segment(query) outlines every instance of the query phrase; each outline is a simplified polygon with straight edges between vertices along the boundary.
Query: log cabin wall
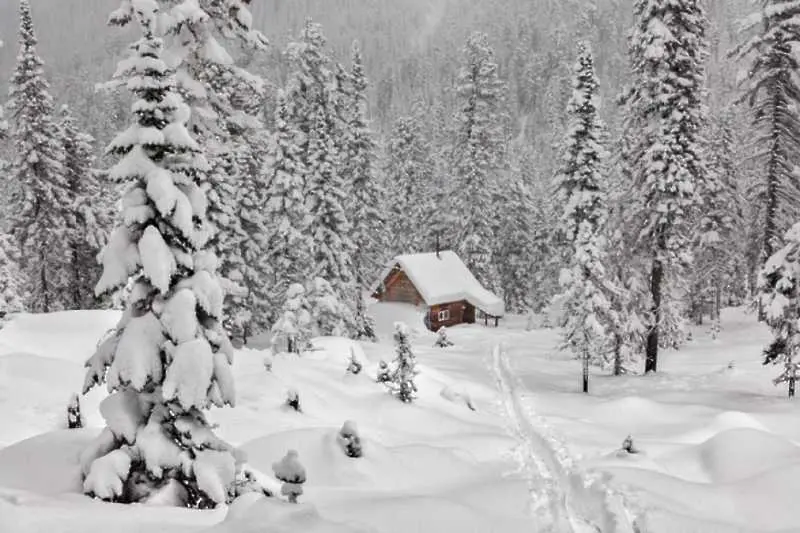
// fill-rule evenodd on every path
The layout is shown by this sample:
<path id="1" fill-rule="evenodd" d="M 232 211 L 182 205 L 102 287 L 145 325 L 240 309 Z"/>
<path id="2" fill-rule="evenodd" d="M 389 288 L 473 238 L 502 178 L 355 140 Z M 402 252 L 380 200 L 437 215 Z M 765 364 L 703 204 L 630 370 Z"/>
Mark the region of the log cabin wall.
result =
<path id="1" fill-rule="evenodd" d="M 448 327 L 470 321 L 474 322 L 474 307 L 464 300 L 461 301 L 431 306 L 429 310 L 429 317 L 432 331 L 436 331 L 443 326 Z"/>
<path id="2" fill-rule="evenodd" d="M 401 270 L 396 270 L 388 275 L 384 283 L 385 287 L 385 291 L 381 294 L 380 300 L 385 301 L 410 303 L 417 306 L 423 304 L 424 300 L 406 274 Z"/>

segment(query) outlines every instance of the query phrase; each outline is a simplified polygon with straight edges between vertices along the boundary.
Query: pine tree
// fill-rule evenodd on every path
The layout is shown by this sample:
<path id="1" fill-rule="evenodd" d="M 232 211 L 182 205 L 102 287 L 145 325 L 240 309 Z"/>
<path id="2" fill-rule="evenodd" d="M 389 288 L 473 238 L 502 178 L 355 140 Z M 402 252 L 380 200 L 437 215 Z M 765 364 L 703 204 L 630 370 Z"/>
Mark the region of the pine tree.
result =
<path id="1" fill-rule="evenodd" d="M 318 277 L 313 279 L 307 293 L 307 297 L 310 307 L 310 311 L 312 318 L 312 332 L 314 336 L 347 336 L 353 327 L 349 309 L 346 304 L 339 299 L 338 295 L 329 282 L 323 278 Z"/>
<path id="2" fill-rule="evenodd" d="M 70 303 L 70 267 L 69 230 L 72 212 L 64 161 L 64 152 L 54 118 L 53 100 L 43 73 L 43 63 L 36 51 L 37 44 L 28 0 L 20 0 L 20 49 L 16 69 L 11 81 L 9 109 L 11 116 L 10 136 L 14 152 L 14 159 L 8 171 L 8 178 L 13 185 L 10 203 L 10 231 L 16 240 L 20 254 L 20 263 L 27 285 L 25 308 L 32 312 L 47 312 L 65 309 Z"/>
<path id="3" fill-rule="evenodd" d="M 2 234 L 0 237 L 0 325 L 3 320 L 10 313 L 18 312 L 23 310 L 24 295 L 22 293 L 22 288 L 24 285 L 24 278 L 19 269 L 19 252 L 13 239 L 8 235 Z"/>
<path id="4" fill-rule="evenodd" d="M 247 0 L 200 0 L 189 2 L 178 0 L 155 0 L 161 9 L 159 28 L 165 39 L 165 52 L 175 63 L 178 89 L 192 110 L 190 129 L 209 162 L 209 168 L 202 170 L 201 176 L 208 203 L 207 213 L 213 229 L 209 247 L 219 258 L 225 298 L 225 328 L 236 338 L 241 338 L 250 314 L 247 309 L 246 266 L 241 254 L 242 244 L 248 237 L 243 228 L 238 202 L 242 176 L 237 167 L 236 155 L 259 122 L 252 109 L 242 109 L 234 98 L 245 88 L 257 93 L 262 90 L 263 80 L 238 67 L 220 40 L 231 41 L 248 50 L 265 50 L 267 43 L 265 36 L 251 27 L 252 19 Z M 110 22 L 123 27 L 133 19 L 134 4 L 128 0 L 123 0 L 121 7 L 111 15 Z"/>
<path id="5" fill-rule="evenodd" d="M 531 289 L 531 261 L 535 253 L 533 219 L 534 201 L 530 190 L 519 175 L 511 175 L 508 186 L 503 192 L 504 202 L 503 210 L 499 215 L 501 223 L 497 233 L 496 255 L 504 259 L 497 266 L 506 310 L 510 312 L 523 313 L 532 307 Z"/>
<path id="6" fill-rule="evenodd" d="M 93 169 L 94 159 L 92 144 L 94 140 L 90 135 L 80 132 L 67 106 L 62 106 L 59 126 L 65 157 L 64 166 L 72 212 L 69 230 L 70 262 L 69 279 L 71 295 L 69 309 L 89 309 L 97 306 L 92 284 L 99 278 L 102 272 L 96 258 L 106 240 L 106 229 L 110 226 L 111 210 L 98 179 L 98 173 Z"/>
<path id="7" fill-rule="evenodd" d="M 294 283 L 288 288 L 282 314 L 272 327 L 273 339 L 272 338 L 273 351 L 283 350 L 289 353 L 299 354 L 310 348 L 312 333 L 312 322 L 311 307 L 306 297 L 306 291 L 302 284 Z"/>
<path id="8" fill-rule="evenodd" d="M 387 162 L 386 169 L 388 225 L 391 238 L 389 245 L 394 255 L 428 251 L 433 243 L 427 241 L 428 224 L 431 220 L 435 210 L 435 197 L 432 185 L 435 167 L 430 146 L 424 136 L 420 126 L 420 118 L 416 116 L 400 117 L 395 121 L 387 147 Z"/>
<path id="9" fill-rule="evenodd" d="M 132 2 L 132 10 L 143 35 L 132 47 L 132 55 L 120 62 L 116 77 L 134 93 L 133 123 L 110 143 L 108 153 L 120 159 L 107 174 L 114 183 L 125 184 L 123 221 L 115 228 L 102 254 L 103 274 L 96 287 L 97 294 L 108 293 L 134 280 L 127 307 L 113 334 L 105 339 L 88 362 L 84 393 L 99 383 L 107 383 L 110 394 L 99 407 L 108 425 L 82 457 L 85 492 L 101 499 L 125 502 L 145 501 L 160 490 L 171 492 L 176 505 L 200 508 L 214 507 L 234 497 L 234 477 L 241 472 L 241 459 L 231 446 L 215 436 L 203 411 L 211 406 L 234 405 L 234 386 L 231 368 L 233 349 L 222 326 L 223 293 L 216 270 L 218 262 L 214 254 L 206 249 L 210 232 L 206 215 L 207 203 L 199 175 L 208 168 L 201 148 L 186 129 L 191 112 L 177 91 L 177 79 L 162 58 L 162 41 L 155 33 L 159 5 L 150 0 Z"/>
<path id="10" fill-rule="evenodd" d="M 350 238 L 351 226 L 344 210 L 346 199 L 344 178 L 337 173 L 337 154 L 324 118 L 324 108 L 319 108 L 317 113 L 309 144 L 310 163 L 307 184 L 307 204 L 312 218 L 308 230 L 314 240 L 315 274 L 329 282 L 338 299 L 346 303 L 352 295 L 352 288 L 355 282 L 352 262 L 353 244 Z"/>
<path id="11" fill-rule="evenodd" d="M 395 325 L 395 332 L 394 337 L 396 348 L 396 354 L 390 376 L 390 385 L 395 395 L 404 403 L 411 403 L 416 398 L 417 388 L 414 380 L 419 371 L 416 368 L 416 360 L 409 343 L 409 334 L 407 326 L 401 322 Z"/>
<path id="12" fill-rule="evenodd" d="M 776 385 L 783 382 L 788 383 L 788 394 L 790 398 L 795 396 L 796 381 L 800 378 L 800 363 L 798 359 L 798 350 L 800 346 L 800 329 L 798 325 L 800 317 L 800 224 L 795 224 L 785 235 L 786 245 L 769 258 L 761 272 L 759 281 L 760 301 L 765 313 L 766 322 L 772 331 L 773 339 L 764 351 L 764 364 L 783 364 L 783 371 L 774 381 Z"/>
<path id="13" fill-rule="evenodd" d="M 354 250 L 350 232 L 352 227 L 345 211 L 345 207 L 349 187 L 341 171 L 345 155 L 341 150 L 343 130 L 341 118 L 342 108 L 341 94 L 337 94 L 336 83 L 330 61 L 325 52 L 326 41 L 319 25 L 308 19 L 302 31 L 299 42 L 290 45 L 289 52 L 294 68 L 287 85 L 286 101 L 289 127 L 298 146 L 298 157 L 304 171 L 305 200 L 309 210 L 309 221 L 304 230 L 313 242 L 313 275 L 329 282 L 339 302 L 348 302 L 349 311 L 344 318 L 348 325 L 348 330 L 352 330 L 352 308 L 355 303 L 350 301 L 355 280 L 352 262 Z"/>
<path id="14" fill-rule="evenodd" d="M 639 211 L 637 226 L 639 249 L 649 258 L 651 305 L 647 336 L 645 372 L 657 371 L 659 338 L 674 291 L 669 282 L 677 278 L 676 270 L 692 260 L 687 253 L 690 236 L 688 222 L 697 197 L 698 185 L 706 179 L 700 137 L 705 122 L 703 98 L 704 61 L 706 53 L 706 17 L 699 0 L 637 0 L 634 7 L 635 23 L 629 43 L 629 55 L 633 80 L 623 100 L 627 108 L 625 120 L 629 138 L 633 140 L 627 158 L 636 191 L 635 201 Z"/>
<path id="15" fill-rule="evenodd" d="M 452 156 L 452 164 L 455 172 L 456 188 L 454 196 L 454 209 L 461 223 L 457 242 L 460 255 L 477 279 L 486 287 L 499 292 L 499 283 L 496 260 L 493 255 L 495 244 L 494 226 L 492 220 L 499 207 L 493 200 L 499 186 L 496 176 L 505 170 L 504 94 L 505 88 L 498 75 L 498 66 L 487 36 L 481 33 L 474 33 L 468 39 L 464 52 L 464 59 L 456 84 L 459 106 L 455 119 L 457 126 Z"/>
<path id="16" fill-rule="evenodd" d="M 773 255 L 781 246 L 781 236 L 800 216 L 800 183 L 795 172 L 800 152 L 800 91 L 800 60 L 795 52 L 800 40 L 800 2 L 793 0 L 762 0 L 760 11 L 747 18 L 742 31 L 752 30 L 754 34 L 733 50 L 730 54 L 740 61 L 749 61 L 743 81 L 744 91 L 739 101 L 747 103 L 750 107 L 754 131 L 755 157 L 761 168 L 761 178 L 752 200 L 756 203 L 763 218 L 759 226 L 763 232 L 759 239 L 762 252 L 761 262 Z"/>
<path id="17" fill-rule="evenodd" d="M 589 367 L 593 354 L 605 342 L 606 330 L 610 322 L 611 305 L 606 295 L 605 230 L 608 216 L 607 207 L 607 186 L 601 171 L 606 150 L 600 145 L 600 128 L 597 105 L 598 83 L 594 69 L 594 59 L 585 44 L 580 44 L 574 74 L 573 93 L 567 108 L 568 117 L 562 169 L 556 177 L 557 203 L 563 205 L 562 230 L 566 242 L 571 244 L 573 253 L 570 266 L 562 271 L 560 282 L 565 291 L 563 299 L 566 322 L 564 326 L 564 346 L 572 350 L 583 363 L 583 392 L 588 394 Z"/>
<path id="18" fill-rule="evenodd" d="M 275 129 L 273 142 L 266 164 L 269 184 L 266 193 L 267 257 L 273 272 L 273 293 L 270 298 L 279 305 L 285 298 L 286 287 L 294 283 L 306 284 L 311 274 L 313 251 L 313 242 L 306 230 L 310 222 L 310 214 L 306 205 L 304 186 L 306 172 L 298 144 L 298 133 L 294 131 L 290 122 L 284 93 L 280 91 L 275 114 Z"/>
<path id="19" fill-rule="evenodd" d="M 357 286 L 363 289 L 369 286 L 377 272 L 383 265 L 386 244 L 385 239 L 384 195 L 377 178 L 375 165 L 376 147 L 368 121 L 368 83 L 364 72 L 363 61 L 358 43 L 354 42 L 352 50 L 352 70 L 350 74 L 352 89 L 347 127 L 350 131 L 350 142 L 345 158 L 346 163 L 345 174 L 351 181 L 352 193 L 349 212 L 352 223 L 351 237 L 355 250 L 353 257 L 353 265 Z"/>

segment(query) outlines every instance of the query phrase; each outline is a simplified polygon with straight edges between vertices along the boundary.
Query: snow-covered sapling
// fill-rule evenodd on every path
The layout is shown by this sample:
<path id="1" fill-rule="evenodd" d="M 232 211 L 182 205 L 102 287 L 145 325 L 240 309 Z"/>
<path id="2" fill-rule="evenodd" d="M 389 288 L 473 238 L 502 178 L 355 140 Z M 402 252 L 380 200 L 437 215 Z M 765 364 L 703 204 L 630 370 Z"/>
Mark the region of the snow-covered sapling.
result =
<path id="1" fill-rule="evenodd" d="M 274 357 L 270 354 L 268 354 L 264 356 L 263 363 L 266 371 L 268 372 L 272 372 L 273 365 L 274 361 Z"/>
<path id="2" fill-rule="evenodd" d="M 385 361 L 381 360 L 379 363 L 377 372 L 376 381 L 379 383 L 387 383 L 391 381 L 390 369 L 388 365 Z"/>
<path id="3" fill-rule="evenodd" d="M 350 357 L 347 369 L 347 373 L 355 375 L 359 374 L 362 371 L 363 367 L 362 363 L 357 359 L 354 351 L 352 347 L 350 349 Z"/>
<path id="4" fill-rule="evenodd" d="M 368 340 L 374 342 L 379 342 L 375 330 L 375 323 L 371 316 L 368 315 L 363 300 L 359 291 L 356 301 L 355 324 L 355 333 L 354 338 L 357 340 Z"/>
<path id="5" fill-rule="evenodd" d="M 437 332 L 437 339 L 434 345 L 436 347 L 443 347 L 441 348 L 452 346 L 453 342 L 448 339 L 447 334 L 447 330 L 445 326 L 442 326 Z"/>
<path id="6" fill-rule="evenodd" d="M 281 494 L 286 495 L 290 503 L 297 503 L 297 497 L 303 494 L 302 484 L 306 483 L 306 472 L 298 457 L 298 453 L 294 450 L 289 450 L 286 455 L 281 461 L 272 464 L 272 466 L 275 477 L 284 483 L 281 488 Z"/>
<path id="7" fill-rule="evenodd" d="M 624 440 L 622 444 L 621 450 L 629 454 L 636 454 L 640 452 L 635 446 L 631 435 L 628 435 Z"/>
<path id="8" fill-rule="evenodd" d="M 363 454 L 361 440 L 355 422 L 351 421 L 346 421 L 340 430 L 337 439 L 346 456 L 353 458 L 360 458 Z"/>
<path id="9" fill-rule="evenodd" d="M 79 398 L 78 394 L 73 394 L 67 407 L 67 425 L 68 429 L 76 429 L 84 427 L 84 420 L 81 411 Z"/>
<path id="10" fill-rule="evenodd" d="M 394 362 L 394 367 L 390 377 L 392 390 L 398 398 L 405 403 L 409 403 L 414 400 L 417 389 L 414 379 L 417 374 L 415 357 L 410 348 L 408 327 L 403 323 L 396 323 L 394 337 L 396 344 L 396 356 Z"/>
<path id="11" fill-rule="evenodd" d="M 294 410 L 298 412 L 302 412 L 299 397 L 299 393 L 296 388 L 292 388 L 287 391 L 286 405 Z"/>

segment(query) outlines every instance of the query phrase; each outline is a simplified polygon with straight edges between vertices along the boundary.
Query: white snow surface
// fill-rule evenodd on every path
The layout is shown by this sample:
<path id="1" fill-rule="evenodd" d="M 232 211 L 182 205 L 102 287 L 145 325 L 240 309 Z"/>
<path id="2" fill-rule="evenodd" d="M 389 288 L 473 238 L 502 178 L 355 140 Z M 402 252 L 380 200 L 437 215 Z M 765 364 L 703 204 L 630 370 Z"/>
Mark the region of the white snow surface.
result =
<path id="1" fill-rule="evenodd" d="M 119 320 L 119 312 L 74 312 L 15 316 L 0 332 L 0 532 L 6 533 L 88 533 L 157 531 L 167 533 L 379 532 L 383 533 L 520 532 L 631 532 L 633 520 L 646 533 L 743 533 L 796 531 L 796 496 L 800 487 L 800 405 L 785 398 L 785 388 L 770 383 L 777 369 L 760 365 L 760 351 L 769 333 L 741 310 L 726 310 L 717 341 L 703 327 L 694 329 L 693 340 L 682 352 L 663 352 L 658 375 L 614 378 L 593 369 L 588 397 L 580 393 L 580 363 L 557 351 L 557 330 L 524 330 L 528 319 L 510 315 L 498 329 L 466 324 L 447 330 L 455 345 L 445 350 L 432 347 L 435 335 L 425 330 L 414 307 L 379 303 L 371 307 L 382 343 L 359 343 L 335 337 L 316 338 L 306 356 L 274 356 L 272 372 L 263 371 L 264 350 L 239 349 L 232 369 L 238 391 L 237 407 L 209 411 L 220 437 L 243 449 L 250 467 L 279 494 L 281 483 L 272 475 L 272 465 L 295 449 L 307 475 L 299 505 L 252 495 L 209 512 L 148 505 L 127 506 L 102 503 L 82 496 L 81 455 L 107 453 L 106 439 L 95 440 L 104 424 L 98 408 L 108 392 L 97 387 L 81 400 L 88 428 L 65 431 L 66 405 L 83 380 L 83 363 L 101 336 Z M 393 358 L 391 334 L 395 321 L 408 322 L 419 369 L 419 398 L 412 405 L 396 401 L 374 380 L 378 361 Z M 116 455 L 90 478 L 97 489 L 113 493 L 126 464 Z M 364 453 L 359 459 L 343 455 L 337 440 L 343 422 L 356 422 Z M 141 432 L 139 444 L 162 465 L 182 461 L 163 443 Z M 207 482 L 230 475 L 233 465 L 207 460 L 197 474 Z M 303 414 L 282 408 L 288 388 L 300 391 Z M 365 366 L 358 376 L 345 372 L 352 347 Z M 632 455 L 617 452 L 628 433 L 641 453 Z M 470 409 L 446 389 L 469 398 L 476 411 Z"/>
<path id="2" fill-rule="evenodd" d="M 373 293 L 395 266 L 399 266 L 406 274 L 417 289 L 428 306 L 465 300 L 477 308 L 493 316 L 503 316 L 505 313 L 503 300 L 482 286 L 454 251 L 442 251 L 438 253 L 409 254 L 396 256 L 388 265 L 373 288 Z"/>

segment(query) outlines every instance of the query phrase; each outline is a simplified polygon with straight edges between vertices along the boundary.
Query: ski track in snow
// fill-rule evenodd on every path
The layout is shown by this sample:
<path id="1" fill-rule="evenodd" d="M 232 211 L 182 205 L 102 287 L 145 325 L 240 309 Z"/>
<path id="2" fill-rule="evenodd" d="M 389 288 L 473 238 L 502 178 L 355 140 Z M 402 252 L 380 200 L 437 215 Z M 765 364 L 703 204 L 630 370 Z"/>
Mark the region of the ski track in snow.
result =
<path id="1" fill-rule="evenodd" d="M 527 478 L 532 501 L 531 506 L 538 531 L 565 533 L 645 533 L 636 524 L 631 512 L 626 509 L 621 495 L 616 494 L 599 479 L 588 476 L 577 469 L 566 448 L 553 437 L 544 420 L 524 405 L 518 381 L 513 376 L 504 346 L 497 345 L 492 349 L 491 366 L 509 422 L 509 431 L 520 443 L 518 459 Z"/>

